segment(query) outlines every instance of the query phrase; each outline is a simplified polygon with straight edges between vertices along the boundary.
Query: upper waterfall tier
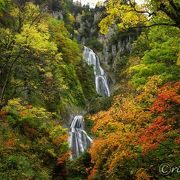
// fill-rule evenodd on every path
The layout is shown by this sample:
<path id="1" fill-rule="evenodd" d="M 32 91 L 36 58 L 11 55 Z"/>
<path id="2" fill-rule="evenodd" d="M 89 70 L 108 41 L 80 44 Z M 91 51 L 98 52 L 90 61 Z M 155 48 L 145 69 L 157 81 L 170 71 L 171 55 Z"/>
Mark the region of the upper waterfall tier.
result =
<path id="1" fill-rule="evenodd" d="M 89 147 L 92 141 L 93 140 L 89 137 L 84 129 L 84 120 L 83 116 L 79 115 L 75 116 L 71 124 L 70 129 L 70 134 L 69 143 L 71 151 L 71 159 L 73 159 L 77 157 Z M 89 65 L 93 65 L 94 72 L 95 78 L 96 90 L 99 95 L 104 96 L 110 96 L 110 92 L 108 84 L 106 75 L 104 71 L 100 65 L 99 57 L 93 52 L 90 48 L 84 47 L 84 53 L 83 51 L 84 58 L 88 64 Z"/>
<path id="2" fill-rule="evenodd" d="M 97 93 L 102 96 L 110 96 L 110 92 L 107 80 L 107 77 L 105 73 L 100 64 L 99 58 L 94 52 L 94 51 L 87 47 L 84 47 L 84 49 L 83 56 L 86 61 L 88 64 L 89 65 L 93 65 L 94 73 L 95 77 L 95 81 L 96 89 Z"/>
<path id="3" fill-rule="evenodd" d="M 84 129 L 84 120 L 83 116 L 79 115 L 75 116 L 71 124 L 70 130 L 70 139 L 69 137 L 71 152 L 71 159 L 73 159 L 77 157 L 89 147 L 92 141 L 92 140 L 87 134 Z"/>

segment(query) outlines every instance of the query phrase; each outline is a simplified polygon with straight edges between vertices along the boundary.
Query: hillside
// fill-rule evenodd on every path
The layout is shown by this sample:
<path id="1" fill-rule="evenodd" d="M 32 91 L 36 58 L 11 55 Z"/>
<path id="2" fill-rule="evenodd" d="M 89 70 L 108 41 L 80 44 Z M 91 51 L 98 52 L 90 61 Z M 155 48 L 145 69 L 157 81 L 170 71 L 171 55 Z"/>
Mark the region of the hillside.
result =
<path id="1" fill-rule="evenodd" d="M 74 3 L 70 0 L 28 1 L 0 0 L 0 7 L 0 139 L 0 180 L 23 179 L 92 180 L 122 180 L 179 179 L 179 147 L 180 141 L 179 137 L 180 71 L 180 13 L 180 3 L 176 0 L 157 1 L 151 0 L 139 5 L 136 1 L 112 0 L 107 1 L 103 4 L 98 3 L 95 8 L 91 8 L 87 5 L 82 7 L 79 2 Z"/>

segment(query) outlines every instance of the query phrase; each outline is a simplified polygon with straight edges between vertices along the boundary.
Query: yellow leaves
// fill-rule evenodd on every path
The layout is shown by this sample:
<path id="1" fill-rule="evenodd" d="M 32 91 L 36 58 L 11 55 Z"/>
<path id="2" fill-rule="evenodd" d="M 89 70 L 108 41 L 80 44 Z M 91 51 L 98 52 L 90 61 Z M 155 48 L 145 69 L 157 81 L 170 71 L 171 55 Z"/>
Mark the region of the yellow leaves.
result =
<path id="1" fill-rule="evenodd" d="M 116 129 L 117 125 L 116 127 L 117 124 L 113 119 L 111 115 L 111 110 L 107 111 L 109 112 L 103 111 L 102 111 L 98 113 L 94 116 L 92 116 L 92 118 L 95 122 L 95 125 L 92 130 L 94 132 L 98 132 L 99 134 L 100 136 L 100 134 L 103 135 L 103 132 L 108 131 L 112 131 L 114 126 Z M 101 131 L 102 129 L 102 133 Z"/>
<path id="2" fill-rule="evenodd" d="M 55 157 L 57 157 L 57 155 L 54 150 L 55 149 L 48 149 L 47 152 L 50 156 Z"/>
<path id="3" fill-rule="evenodd" d="M 12 113 L 13 114 L 15 113 L 18 117 L 18 121 L 23 121 L 27 119 L 31 119 L 31 124 L 33 121 L 36 122 L 38 118 L 38 120 L 42 120 L 44 121 L 50 118 L 52 114 L 51 113 L 46 111 L 44 108 L 40 108 L 34 107 L 25 103 L 22 103 L 20 99 L 18 98 L 14 98 L 16 99 L 9 100 L 7 106 L 4 107 L 3 110 L 4 111 L 8 113 Z"/>
<path id="4" fill-rule="evenodd" d="M 151 117 L 151 113 L 147 112 L 143 112 L 145 111 L 131 98 L 122 98 L 121 106 L 120 104 L 116 109 L 117 109 L 114 114 L 113 117 L 118 121 L 120 121 L 125 124 L 129 124 L 138 126 L 145 122 L 147 122 Z"/>
<path id="5" fill-rule="evenodd" d="M 109 25 L 110 27 L 113 23 L 114 22 L 112 18 L 110 17 L 112 16 L 108 16 L 102 20 L 101 21 L 99 24 L 100 29 L 100 33 L 105 34 L 107 34 L 109 30 Z"/>
<path id="6" fill-rule="evenodd" d="M 176 62 L 177 66 L 180 66 L 180 52 L 176 55 L 178 56 L 177 60 L 177 64 Z"/>
<path id="7" fill-rule="evenodd" d="M 45 74 L 46 78 L 51 79 L 53 78 L 53 76 L 52 72 L 46 72 Z"/>
<path id="8" fill-rule="evenodd" d="M 50 52 L 54 54 L 57 52 L 57 47 L 55 43 L 50 41 L 50 36 L 48 26 L 48 24 L 44 17 L 46 15 L 42 15 L 38 6 L 37 6 L 32 3 L 26 3 L 26 4 L 23 10 L 19 8 L 13 8 L 13 10 L 10 14 L 15 18 L 20 19 L 20 21 L 17 21 L 19 30 L 15 37 L 16 37 L 15 41 L 17 46 L 23 47 L 27 50 L 25 51 L 29 51 L 32 49 L 36 51 L 37 54 L 38 50 L 40 52 L 46 52 L 46 51 Z"/>
<path id="9" fill-rule="evenodd" d="M 40 11 L 39 6 L 36 5 L 30 2 L 28 4 L 27 2 L 24 10 L 25 12 L 25 18 L 28 20 L 36 18 L 40 15 Z"/>
<path id="10" fill-rule="evenodd" d="M 92 132 L 96 133 L 100 136 L 104 136 L 110 133 L 119 131 L 122 132 L 129 132 L 135 129 L 143 124 L 146 124 L 151 118 L 151 112 L 148 111 L 146 112 L 138 105 L 136 101 L 131 98 L 125 98 L 117 96 L 114 98 L 114 102 L 111 108 L 107 111 L 101 111 L 98 113 L 90 117 L 94 122 L 94 127 L 92 128 Z"/>
<path id="11" fill-rule="evenodd" d="M 101 20 L 100 24 L 99 22 L 100 32 L 103 34 L 107 34 L 109 30 L 109 27 L 115 23 L 115 18 L 118 16 L 119 12 L 118 5 L 116 5 L 113 9 L 111 5 L 107 6 L 109 7 L 106 7 L 107 12 L 108 16 L 107 16 Z"/>
<path id="12" fill-rule="evenodd" d="M 103 34 L 107 34 L 108 32 L 108 28 L 112 25 L 116 23 L 120 31 L 121 30 L 125 30 L 125 29 L 130 27 L 134 27 L 141 24 L 146 24 L 147 20 L 147 17 L 142 13 L 140 13 L 136 12 L 142 10 L 140 6 L 136 5 L 135 9 L 137 10 L 135 12 L 134 8 L 127 4 L 124 4 L 122 1 L 118 0 L 109 0 L 106 7 L 107 16 L 99 23 L 100 28 L 100 32 Z M 121 21 L 120 22 L 120 23 L 117 22 Z"/>
<path id="13" fill-rule="evenodd" d="M 23 149 L 29 149 L 29 145 L 28 144 L 24 144 L 22 143 L 18 145 L 20 146 L 18 147 L 21 147 Z"/>
<path id="14" fill-rule="evenodd" d="M 142 93 L 136 97 L 136 100 L 139 102 L 149 103 L 153 103 L 155 101 L 157 92 L 158 92 L 158 88 L 162 82 L 161 78 L 159 77 L 161 76 L 155 75 L 153 76 L 152 76 L 148 78 L 148 82 L 144 85 L 142 89 Z"/>
<path id="15" fill-rule="evenodd" d="M 21 102 L 20 98 L 15 98 L 8 101 L 8 106 L 4 107 L 3 110 L 3 111 L 8 112 L 12 110 L 14 108 L 18 110 L 19 111 L 25 110 L 23 109 L 25 108 L 21 106 Z"/>
<path id="16" fill-rule="evenodd" d="M 40 25 L 41 23 L 40 24 L 39 22 L 41 18 L 41 22 L 43 21 L 42 15 L 40 11 L 39 6 L 36 5 L 30 2 L 27 2 L 24 7 L 13 7 L 11 11 L 10 10 L 10 15 L 14 18 L 16 18 L 20 20 L 18 21 L 17 22 L 17 23 L 19 27 L 23 24 L 21 23 L 27 24 L 28 24 L 28 23 L 32 25 L 35 24 L 39 23 Z M 43 16 L 45 16 L 44 13 Z"/>
<path id="17" fill-rule="evenodd" d="M 59 125 L 55 126 L 55 127 L 51 129 L 50 134 L 50 138 L 51 138 L 56 141 L 57 141 L 57 137 L 58 139 L 60 135 L 61 136 L 66 132 L 66 129 L 63 129 L 62 126 Z M 64 139 L 65 138 L 67 137 L 65 136 L 62 137 L 60 137 Z"/>
<path id="18" fill-rule="evenodd" d="M 57 51 L 57 47 L 56 47 L 55 43 L 51 42 L 49 42 L 49 38 L 50 38 L 48 33 L 48 29 L 47 25 L 43 24 L 40 25 L 42 26 L 36 27 L 37 26 L 32 26 L 29 24 L 25 24 L 22 29 L 22 31 L 21 33 L 16 35 L 16 43 L 20 45 L 28 48 L 30 47 L 37 51 L 43 51 L 41 52 L 48 51 Z"/>
<path id="19" fill-rule="evenodd" d="M 15 8 L 15 7 L 10 11 L 10 15 L 17 18 L 20 12 L 19 8 Z"/>
<path id="20" fill-rule="evenodd" d="M 109 173 L 113 172 L 113 169 L 116 169 L 119 165 L 120 167 L 121 161 L 122 163 L 125 158 L 127 159 L 131 157 L 131 155 L 130 157 L 131 152 L 126 150 L 127 151 L 122 150 L 124 151 L 116 151 L 108 161 L 109 161 L 108 169 Z"/>
<path id="21" fill-rule="evenodd" d="M 68 18 L 70 22 L 71 25 L 75 23 L 75 19 L 73 15 L 70 13 L 68 13 Z"/>

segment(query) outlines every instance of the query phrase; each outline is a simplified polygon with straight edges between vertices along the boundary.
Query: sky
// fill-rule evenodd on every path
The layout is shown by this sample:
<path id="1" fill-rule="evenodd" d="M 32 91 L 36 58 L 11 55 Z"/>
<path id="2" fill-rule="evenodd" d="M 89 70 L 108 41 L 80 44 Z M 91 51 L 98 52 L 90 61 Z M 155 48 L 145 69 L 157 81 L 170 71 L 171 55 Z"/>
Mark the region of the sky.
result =
<path id="1" fill-rule="evenodd" d="M 106 0 L 79 0 L 77 1 L 81 1 L 82 5 L 87 4 L 89 3 L 90 5 L 90 7 L 94 7 L 98 1 L 104 2 Z M 78 0 L 73 0 L 76 1 Z"/>
<path id="2" fill-rule="evenodd" d="M 96 3 L 99 1 L 103 2 L 106 0 L 79 0 L 77 1 L 82 1 L 81 2 L 82 5 L 87 4 L 89 3 L 90 5 L 90 7 L 95 7 Z M 137 3 L 141 4 L 143 1 L 144 0 L 136 0 Z M 75 1 L 76 1 L 78 0 L 74 0 Z"/>

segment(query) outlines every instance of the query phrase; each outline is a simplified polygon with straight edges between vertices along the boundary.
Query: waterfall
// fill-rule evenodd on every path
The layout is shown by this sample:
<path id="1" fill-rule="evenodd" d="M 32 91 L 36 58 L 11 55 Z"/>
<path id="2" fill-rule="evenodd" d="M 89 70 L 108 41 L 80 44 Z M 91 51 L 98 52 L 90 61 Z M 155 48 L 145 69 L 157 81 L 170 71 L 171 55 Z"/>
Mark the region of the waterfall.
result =
<path id="1" fill-rule="evenodd" d="M 86 47 L 84 47 L 84 49 L 83 56 L 86 61 L 88 65 L 93 65 L 94 72 L 95 78 L 96 91 L 99 95 L 104 96 L 110 96 L 110 92 L 109 87 L 107 81 L 107 77 L 105 73 L 100 64 L 99 58 L 90 48 Z"/>
<path id="2" fill-rule="evenodd" d="M 92 141 L 93 140 L 89 137 L 84 129 L 84 119 L 82 115 L 76 115 L 72 121 L 71 123 L 70 130 L 69 144 L 71 151 L 71 157 L 69 158 L 73 159 L 76 158 L 87 149 L 90 145 Z M 90 49 L 86 47 L 84 47 L 84 50 L 83 55 L 88 65 L 93 65 L 94 73 L 95 77 L 95 81 L 96 89 L 97 93 L 102 96 L 110 96 L 110 92 L 108 84 L 106 75 L 104 71 L 100 65 L 99 57 Z"/>
<path id="3" fill-rule="evenodd" d="M 70 129 L 70 134 L 69 143 L 71 150 L 71 159 L 73 159 L 77 157 L 89 147 L 92 141 L 93 140 L 89 137 L 84 129 L 84 120 L 83 116 L 79 115 L 75 116 L 71 124 Z"/>

